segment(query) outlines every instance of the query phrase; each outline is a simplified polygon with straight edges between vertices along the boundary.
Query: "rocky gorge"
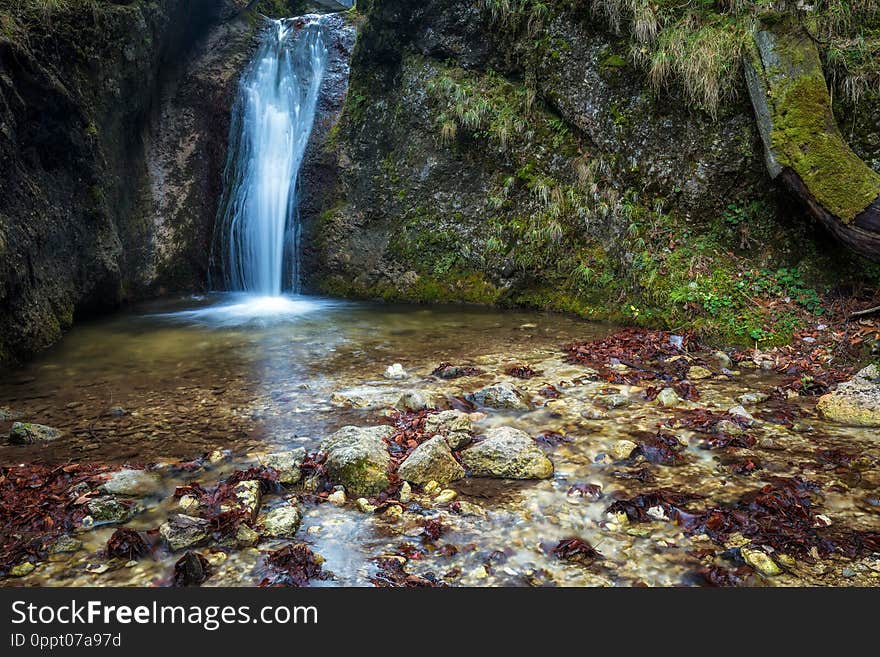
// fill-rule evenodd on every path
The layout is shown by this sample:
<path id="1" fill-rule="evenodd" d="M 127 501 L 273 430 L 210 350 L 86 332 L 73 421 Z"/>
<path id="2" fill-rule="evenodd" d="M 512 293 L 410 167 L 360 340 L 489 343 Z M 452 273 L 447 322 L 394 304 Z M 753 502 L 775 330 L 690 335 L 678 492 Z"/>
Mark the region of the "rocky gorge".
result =
<path id="1" fill-rule="evenodd" d="M 880 575 L 877 429 L 880 425 L 880 272 L 873 249 L 880 146 L 874 54 L 880 9 L 872 3 L 670 6 L 633 1 L 363 0 L 353 7 L 333 2 L 0 0 L 0 437 L 0 577 L 3 585 L 470 586 L 875 586 Z M 296 249 L 295 281 L 278 265 L 280 295 L 228 281 L 228 263 L 262 267 L 265 254 L 226 229 L 251 213 L 267 218 L 280 251 Z M 277 147 L 262 176 L 253 174 L 252 142 Z M 288 140 L 305 144 L 292 178 L 285 172 Z M 285 108 L 260 95 L 268 85 Z"/>

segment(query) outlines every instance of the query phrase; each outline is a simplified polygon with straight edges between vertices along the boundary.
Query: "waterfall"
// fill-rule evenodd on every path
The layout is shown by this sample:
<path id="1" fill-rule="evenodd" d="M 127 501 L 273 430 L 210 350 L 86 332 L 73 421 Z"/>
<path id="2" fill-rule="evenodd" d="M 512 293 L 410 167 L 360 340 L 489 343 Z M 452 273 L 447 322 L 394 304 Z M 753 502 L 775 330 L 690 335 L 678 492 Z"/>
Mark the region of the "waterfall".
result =
<path id="1" fill-rule="evenodd" d="M 215 234 L 213 259 L 221 269 L 225 289 L 265 296 L 278 296 L 284 291 L 300 291 L 300 227 L 298 213 L 297 186 L 298 174 L 314 123 L 317 101 L 328 58 L 324 35 L 324 22 L 321 16 L 309 15 L 293 19 L 273 20 L 264 33 L 255 56 L 241 80 L 231 122 L 228 158 L 224 174 L 224 187 Z"/>

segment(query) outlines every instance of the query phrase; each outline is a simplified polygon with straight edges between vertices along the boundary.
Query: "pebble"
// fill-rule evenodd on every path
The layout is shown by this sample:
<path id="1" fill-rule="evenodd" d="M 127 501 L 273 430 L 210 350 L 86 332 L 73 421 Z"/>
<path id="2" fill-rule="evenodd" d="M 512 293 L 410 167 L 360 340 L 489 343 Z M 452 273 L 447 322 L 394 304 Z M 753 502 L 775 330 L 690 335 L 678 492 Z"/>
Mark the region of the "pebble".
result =
<path id="1" fill-rule="evenodd" d="M 370 503 L 368 499 L 363 497 L 356 500 L 356 505 L 359 510 L 364 513 L 373 513 L 376 509 L 376 507 Z"/>
<path id="2" fill-rule="evenodd" d="M 687 378 L 691 380 L 699 380 L 711 378 L 714 375 L 711 371 L 704 367 L 700 366 L 691 366 L 687 372 Z"/>
<path id="3" fill-rule="evenodd" d="M 741 548 L 741 553 L 744 561 L 762 574 L 768 576 L 774 576 L 781 573 L 780 568 L 767 553 L 762 550 L 746 548 Z"/>
<path id="4" fill-rule="evenodd" d="M 440 504 L 447 503 L 452 501 L 458 496 L 455 490 L 449 489 L 445 489 L 440 491 L 434 500 L 435 503 Z"/>
<path id="5" fill-rule="evenodd" d="M 337 490 L 330 494 L 327 499 L 331 503 L 340 507 L 345 505 L 347 500 L 344 490 Z"/>
<path id="6" fill-rule="evenodd" d="M 400 502 L 406 504 L 411 500 L 412 496 L 412 490 L 410 484 L 404 480 L 399 492 L 398 498 Z"/>
<path id="7" fill-rule="evenodd" d="M 399 380 L 407 378 L 408 375 L 406 371 L 400 363 L 394 363 L 394 364 L 386 368 L 384 375 L 386 379 Z"/>
<path id="8" fill-rule="evenodd" d="M 635 442 L 625 439 L 614 442 L 609 451 L 609 452 L 615 460 L 623 460 L 629 458 L 632 453 L 638 446 Z"/>
<path id="9" fill-rule="evenodd" d="M 9 571 L 9 576 L 14 577 L 23 577 L 29 574 L 35 570 L 36 566 L 32 563 L 28 561 L 20 563 L 13 567 Z"/>
<path id="10" fill-rule="evenodd" d="M 425 484 L 423 488 L 424 493 L 430 495 L 439 490 L 441 485 L 436 481 L 432 480 Z"/>

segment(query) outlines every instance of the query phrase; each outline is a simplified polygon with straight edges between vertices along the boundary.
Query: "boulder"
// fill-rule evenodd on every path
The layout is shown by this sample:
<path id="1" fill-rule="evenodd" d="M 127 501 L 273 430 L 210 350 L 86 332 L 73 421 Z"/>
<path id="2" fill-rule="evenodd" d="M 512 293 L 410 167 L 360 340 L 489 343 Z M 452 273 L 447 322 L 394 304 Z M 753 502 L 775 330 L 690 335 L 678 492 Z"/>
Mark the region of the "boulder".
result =
<path id="1" fill-rule="evenodd" d="M 552 477 L 554 469 L 552 463 L 527 433 L 511 427 L 499 427 L 489 431 L 484 440 L 462 452 L 462 462 L 474 477 L 495 477 L 515 479 L 540 479 Z"/>
<path id="2" fill-rule="evenodd" d="M 272 468 L 278 472 L 278 480 L 281 484 L 292 485 L 299 483 L 301 479 L 301 474 L 300 467 L 306 455 L 306 451 L 303 447 L 288 451 L 271 453 L 262 458 L 262 463 L 268 467 Z"/>
<path id="3" fill-rule="evenodd" d="M 210 524 L 208 520 L 181 514 L 175 514 L 169 517 L 168 521 L 160 526 L 159 533 L 168 544 L 172 551 L 176 551 L 207 542 L 211 535 Z"/>
<path id="4" fill-rule="evenodd" d="M 286 505 L 271 510 L 262 520 L 263 535 L 273 538 L 280 538 L 293 539 L 300 526 L 302 519 L 301 513 L 297 507 L 293 505 Z"/>
<path id="5" fill-rule="evenodd" d="M 465 475 L 464 469 L 453 456 L 449 444 L 441 434 L 428 440 L 417 447 L 398 468 L 398 475 L 406 481 L 421 485 L 433 480 L 443 485 L 461 478 Z"/>
<path id="6" fill-rule="evenodd" d="M 468 414 L 455 410 L 447 410 L 436 414 L 428 415 L 425 421 L 425 432 L 429 434 L 440 434 L 444 436 L 450 447 L 454 450 L 460 449 L 471 442 L 473 426 Z"/>
<path id="7" fill-rule="evenodd" d="M 523 394 L 513 385 L 507 382 L 498 382 L 472 393 L 466 397 L 471 401 L 480 406 L 502 409 L 528 410 L 529 406 L 525 400 Z"/>
<path id="8" fill-rule="evenodd" d="M 851 380 L 839 385 L 836 390 L 821 397 L 818 402 L 817 408 L 821 415 L 827 419 L 851 426 L 872 427 L 880 427 L 880 370 L 877 365 L 871 365 L 859 371 Z"/>
<path id="9" fill-rule="evenodd" d="M 105 493 L 133 497 L 144 497 L 158 493 L 160 489 L 160 480 L 158 476 L 143 470 L 125 468 L 113 473 L 108 480 L 100 487 Z"/>
<path id="10" fill-rule="evenodd" d="M 343 485 L 350 494 L 367 496 L 377 494 L 387 488 L 390 484 L 388 473 L 390 458 L 383 439 L 392 436 L 393 430 L 388 426 L 362 427 L 346 426 L 334 433 L 323 442 L 320 449 L 326 456 L 325 467 L 333 482 Z"/>
<path id="11" fill-rule="evenodd" d="M 45 443 L 54 441 L 61 437 L 61 431 L 55 428 L 43 425 L 33 423 L 15 422 L 12 427 L 9 437 L 9 443 L 22 445 L 27 444 Z"/>

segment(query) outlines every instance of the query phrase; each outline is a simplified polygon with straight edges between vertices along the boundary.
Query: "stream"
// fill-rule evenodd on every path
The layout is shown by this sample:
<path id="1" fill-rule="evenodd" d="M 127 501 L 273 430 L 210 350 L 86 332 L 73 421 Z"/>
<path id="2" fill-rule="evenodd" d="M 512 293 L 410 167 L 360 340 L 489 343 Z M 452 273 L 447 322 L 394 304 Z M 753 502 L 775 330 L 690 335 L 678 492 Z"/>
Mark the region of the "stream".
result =
<path id="1" fill-rule="evenodd" d="M 511 586 L 676 585 L 693 583 L 708 550 L 716 558 L 724 552 L 704 537 L 686 535 L 678 524 L 663 521 L 633 524 L 605 512 L 612 501 L 661 488 L 703 495 L 710 503 L 724 503 L 777 477 L 801 476 L 820 485 L 822 513 L 835 524 L 865 530 L 877 525 L 879 450 L 870 430 L 839 427 L 815 417 L 813 399 L 770 400 L 754 408 L 756 445 L 751 449 L 706 450 L 697 432 L 679 432 L 687 446 L 679 463 L 668 465 L 612 457 L 617 440 L 638 440 L 676 413 L 646 399 L 643 388 L 597 381 L 588 368 L 565 362 L 563 344 L 606 335 L 615 328 L 557 314 L 458 307 L 403 307 L 305 297 L 259 299 L 235 294 L 142 306 L 130 312 L 79 326 L 58 346 L 0 384 L 0 404 L 27 419 L 62 429 L 63 437 L 46 445 L 0 446 L 0 462 L 44 461 L 58 464 L 86 461 L 148 466 L 161 476 L 162 490 L 142 500 L 143 508 L 126 526 L 140 530 L 152 530 L 176 509 L 175 486 L 196 482 L 209 487 L 237 469 L 257 465 L 266 453 L 301 447 L 312 453 L 326 436 L 343 425 L 368 426 L 380 423 L 405 391 L 433 396 L 438 407 L 453 407 L 466 394 L 498 381 L 514 384 L 532 404 L 529 410 L 477 408 L 475 434 L 506 424 L 536 437 L 553 431 L 566 437 L 543 447 L 556 468 L 553 478 L 539 482 L 468 478 L 450 484 L 465 511 L 417 493 L 402 515 L 362 512 L 351 500 L 342 506 L 305 499 L 299 537 L 324 559 L 329 578 L 313 585 L 369 585 L 376 572 L 376 559 L 392 554 L 408 562 L 407 569 L 458 586 Z M 147 585 L 163 583 L 179 556 L 163 548 L 138 561 L 107 560 L 101 553 L 115 525 L 75 531 L 83 546 L 77 552 L 52 555 L 28 576 L 4 581 L 16 585 Z M 799 560 L 771 580 L 775 585 L 876 583 L 880 564 L 872 558 Z M 205 585 L 254 586 L 263 578 L 265 555 L 290 541 L 271 540 L 242 550 L 213 546 L 204 551 L 217 570 Z M 744 392 L 771 392 L 780 379 L 776 374 L 744 370 L 699 381 L 700 402 L 680 402 L 681 408 L 728 409 Z M 549 547 L 573 535 L 589 541 L 602 555 L 601 566 L 568 562 L 553 555 Z M 483 373 L 446 380 L 430 374 L 442 361 L 474 366 Z M 858 456 L 870 467 L 841 467 L 819 457 L 837 451 Z M 440 518 L 445 530 L 437 541 L 425 543 L 424 518 Z M 296 488 L 264 497 L 264 511 L 303 493 Z M 526 381 L 504 373 L 510 365 L 526 363 L 538 374 Z M 217 456 L 195 469 L 183 470 L 174 465 L 213 451 Z M 749 457 L 764 469 L 737 475 L 729 466 Z M 600 487 L 601 499 L 570 490 L 580 483 Z M 385 378 L 385 369 L 399 362 L 407 373 L 403 380 Z M 542 396 L 549 383 L 560 392 L 555 400 Z M 785 411 L 788 427 L 773 420 Z"/>

